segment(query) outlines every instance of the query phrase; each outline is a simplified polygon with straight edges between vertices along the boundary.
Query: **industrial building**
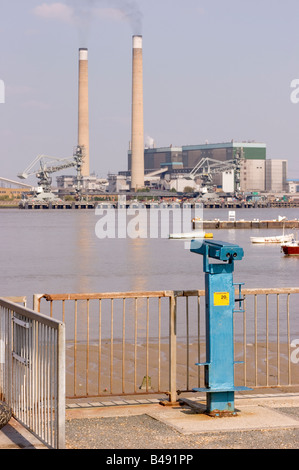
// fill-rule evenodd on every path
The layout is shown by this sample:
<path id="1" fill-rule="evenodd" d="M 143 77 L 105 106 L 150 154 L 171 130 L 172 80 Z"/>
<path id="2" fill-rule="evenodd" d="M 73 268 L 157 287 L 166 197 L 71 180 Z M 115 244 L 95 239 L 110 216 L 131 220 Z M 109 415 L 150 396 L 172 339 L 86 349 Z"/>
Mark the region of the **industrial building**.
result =
<path id="1" fill-rule="evenodd" d="M 288 192 L 287 173 L 287 160 L 265 160 L 265 191 L 282 192 Z"/>
<path id="2" fill-rule="evenodd" d="M 107 179 L 99 178 L 95 175 L 83 176 L 80 182 L 82 191 L 84 194 L 95 195 L 106 193 L 108 188 L 108 184 Z M 74 195 L 77 182 L 77 177 L 73 175 L 61 175 L 56 178 L 57 184 L 57 188 L 59 197 L 63 197 L 67 195 Z"/>
<path id="3" fill-rule="evenodd" d="M 154 145 L 146 149 L 144 145 L 143 98 L 143 39 L 141 35 L 132 35 L 132 84 L 131 137 L 130 148 L 128 152 L 128 168 L 126 172 L 121 172 L 117 175 L 108 175 L 108 183 L 90 177 L 89 168 L 89 125 L 88 86 L 88 50 L 84 48 L 79 48 L 78 113 L 78 144 L 83 150 L 84 154 L 81 174 L 84 190 L 88 192 L 102 191 L 115 192 L 138 191 L 146 187 L 162 190 L 174 190 L 182 193 L 186 187 L 194 191 L 213 185 L 228 193 L 233 193 L 237 191 L 268 191 L 278 192 L 287 190 L 287 160 L 268 160 L 266 153 L 266 144 L 253 141 L 242 142 L 208 143 L 196 145 L 174 146 L 156 148 Z M 58 182 L 58 188 L 62 191 L 70 187 L 70 182 L 61 178 Z M 241 157 L 241 162 L 230 167 L 224 162 L 234 162 L 238 153 Z M 208 161 L 207 165 L 198 172 L 193 171 L 204 160 Z M 218 162 L 218 170 L 215 166 L 210 172 L 210 161 L 212 169 L 213 162 Z M 203 178 L 203 172 L 208 173 Z"/>
<path id="4" fill-rule="evenodd" d="M 167 166 L 174 169 L 181 170 L 185 173 L 192 170 L 199 161 L 204 158 L 208 158 L 219 161 L 227 161 L 233 159 L 237 149 L 243 148 L 243 155 L 246 160 L 266 160 L 266 144 L 262 143 L 248 142 L 236 142 L 232 141 L 228 143 L 193 145 L 178 147 L 173 146 L 160 148 L 144 148 L 144 166 L 145 170 L 153 171 L 161 168 Z M 128 170 L 131 171 L 131 149 L 128 152 Z"/>
<path id="5" fill-rule="evenodd" d="M 288 191 L 286 192 L 293 193 L 299 192 L 299 179 L 288 179 L 287 181 Z"/>
<path id="6" fill-rule="evenodd" d="M 9 179 L 8 178 L 0 177 L 0 199 L 5 198 L 7 198 L 12 199 L 21 197 L 24 194 L 34 190 L 33 186 Z"/>
<path id="7" fill-rule="evenodd" d="M 240 185 L 243 191 L 265 191 L 266 184 L 265 177 L 265 165 L 266 159 L 255 160 L 257 159 L 247 160 L 245 159 L 242 164 L 240 176 Z"/>
<path id="8" fill-rule="evenodd" d="M 236 142 L 232 140 L 231 142 L 223 143 L 182 146 L 183 147 L 174 146 L 158 148 L 153 147 L 144 149 L 144 163 L 145 173 L 149 174 L 158 170 L 165 170 L 162 174 L 165 180 L 169 179 L 173 182 L 168 189 L 174 188 L 180 190 L 184 185 L 194 187 L 194 181 L 188 180 L 188 176 L 200 161 L 204 159 L 209 159 L 224 163 L 231 161 L 235 158 L 237 151 L 242 151 L 242 162 L 240 168 L 240 191 L 272 191 L 274 192 L 287 190 L 287 160 L 274 160 L 266 158 L 266 144 L 254 142 Z M 218 187 L 222 187 L 225 192 L 234 192 L 232 182 L 234 177 L 233 170 L 228 170 L 230 169 L 213 174 L 213 184 Z M 128 152 L 128 169 L 127 176 L 129 176 L 131 169 L 131 149 Z M 181 180 L 185 175 L 185 181 Z"/>

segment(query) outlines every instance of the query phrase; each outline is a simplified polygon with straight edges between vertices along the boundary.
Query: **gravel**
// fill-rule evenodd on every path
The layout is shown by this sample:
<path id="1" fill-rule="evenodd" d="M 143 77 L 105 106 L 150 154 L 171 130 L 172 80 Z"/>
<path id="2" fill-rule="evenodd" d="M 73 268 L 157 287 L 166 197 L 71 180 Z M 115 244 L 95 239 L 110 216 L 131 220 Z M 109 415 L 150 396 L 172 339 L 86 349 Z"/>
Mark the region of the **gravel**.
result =
<path id="1" fill-rule="evenodd" d="M 66 420 L 66 448 L 71 449 L 188 449 L 299 449 L 299 429 L 265 429 L 250 431 L 216 432 L 185 435 L 157 420 L 143 413 L 143 415 L 124 417 L 80 419 Z M 276 410 L 299 418 L 299 408 L 279 408 Z"/>

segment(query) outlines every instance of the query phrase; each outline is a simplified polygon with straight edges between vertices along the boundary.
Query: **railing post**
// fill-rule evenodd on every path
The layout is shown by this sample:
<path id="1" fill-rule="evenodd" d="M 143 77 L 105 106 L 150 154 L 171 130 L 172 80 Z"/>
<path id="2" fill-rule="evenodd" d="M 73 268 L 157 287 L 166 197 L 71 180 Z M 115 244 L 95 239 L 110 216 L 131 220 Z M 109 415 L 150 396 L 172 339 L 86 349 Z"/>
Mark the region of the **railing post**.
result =
<path id="1" fill-rule="evenodd" d="M 7 309 L 7 364 L 7 387 L 5 401 L 6 401 L 10 404 L 14 403 L 13 402 L 13 398 L 12 375 L 13 371 L 12 362 L 13 342 L 12 337 L 12 324 L 13 312 L 9 309 Z"/>
<path id="2" fill-rule="evenodd" d="M 43 296 L 43 294 L 34 294 L 33 297 L 33 310 L 40 313 L 40 300 Z"/>
<path id="3" fill-rule="evenodd" d="M 57 343 L 58 347 L 57 354 L 57 365 L 58 369 L 57 376 L 57 415 L 57 449 L 65 449 L 65 410 L 66 406 L 65 399 L 65 377 L 66 373 L 65 366 L 65 326 L 63 323 L 58 326 L 58 336 Z"/>
<path id="4" fill-rule="evenodd" d="M 177 346 L 176 341 L 177 343 L 176 330 L 176 298 L 173 292 L 170 298 L 169 327 L 169 362 L 170 360 L 169 367 L 169 388 L 170 386 L 169 395 L 169 399 L 170 403 L 175 403 L 177 400 L 177 394 L 176 365 L 177 361 L 176 360 Z"/>

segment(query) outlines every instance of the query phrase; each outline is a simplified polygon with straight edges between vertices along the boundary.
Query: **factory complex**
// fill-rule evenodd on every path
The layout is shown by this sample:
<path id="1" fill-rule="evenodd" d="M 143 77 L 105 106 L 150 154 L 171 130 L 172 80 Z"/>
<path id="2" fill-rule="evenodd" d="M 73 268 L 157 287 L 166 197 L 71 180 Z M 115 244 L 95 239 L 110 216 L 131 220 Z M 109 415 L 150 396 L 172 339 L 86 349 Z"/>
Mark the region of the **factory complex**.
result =
<path id="1" fill-rule="evenodd" d="M 31 176 L 36 176 L 38 186 L 15 182 L 4 178 L 0 178 L 0 199 L 22 197 L 22 203 L 28 202 L 41 204 L 56 203 L 68 200 L 81 201 L 105 199 L 119 195 L 126 195 L 130 197 L 150 197 L 160 199 L 164 197 L 177 196 L 177 198 L 188 197 L 199 200 L 206 199 L 228 198 L 245 199 L 250 195 L 282 195 L 287 194 L 295 196 L 299 189 L 298 182 L 288 180 L 287 159 L 275 159 L 267 158 L 266 144 L 253 141 L 234 141 L 219 143 L 205 143 L 179 146 L 157 147 L 153 144 L 145 147 L 143 116 L 143 59 L 142 36 L 134 35 L 132 43 L 132 89 L 131 134 L 128 152 L 124 157 L 127 169 L 114 174 L 108 174 L 105 179 L 90 174 L 89 125 L 88 49 L 79 48 L 78 93 L 78 139 L 71 158 L 57 159 L 43 155 L 36 157 L 23 172 L 18 174 L 19 179 L 26 179 Z M 71 168 L 76 170 L 76 175 L 66 172 L 56 177 L 56 185 L 53 181 L 52 174 Z"/>

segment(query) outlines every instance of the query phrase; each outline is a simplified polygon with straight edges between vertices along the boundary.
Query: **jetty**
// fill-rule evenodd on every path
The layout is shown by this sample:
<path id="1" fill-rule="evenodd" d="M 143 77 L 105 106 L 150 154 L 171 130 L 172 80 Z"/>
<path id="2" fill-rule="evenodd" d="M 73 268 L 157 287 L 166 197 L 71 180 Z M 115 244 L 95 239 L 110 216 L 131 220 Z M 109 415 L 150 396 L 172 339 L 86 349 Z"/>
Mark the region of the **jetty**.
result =
<path id="1" fill-rule="evenodd" d="M 51 209 L 55 210 L 72 209 L 76 210 L 85 209 L 93 209 L 97 207 L 97 203 L 92 201 L 90 202 L 85 201 L 83 202 L 64 202 L 60 203 L 42 202 L 25 202 L 25 203 L 21 205 L 20 203 L 19 208 L 22 209 L 26 209 L 43 210 L 43 209 L 47 210 Z"/>
<path id="2" fill-rule="evenodd" d="M 205 220 L 201 221 L 193 220 L 192 223 L 192 227 L 195 231 L 201 228 L 205 230 L 226 229 L 279 229 L 277 228 L 286 229 L 299 229 L 299 219 L 289 220 L 260 220 L 256 219 L 250 220 L 234 220 L 222 221 L 218 219 L 213 220 Z"/>

